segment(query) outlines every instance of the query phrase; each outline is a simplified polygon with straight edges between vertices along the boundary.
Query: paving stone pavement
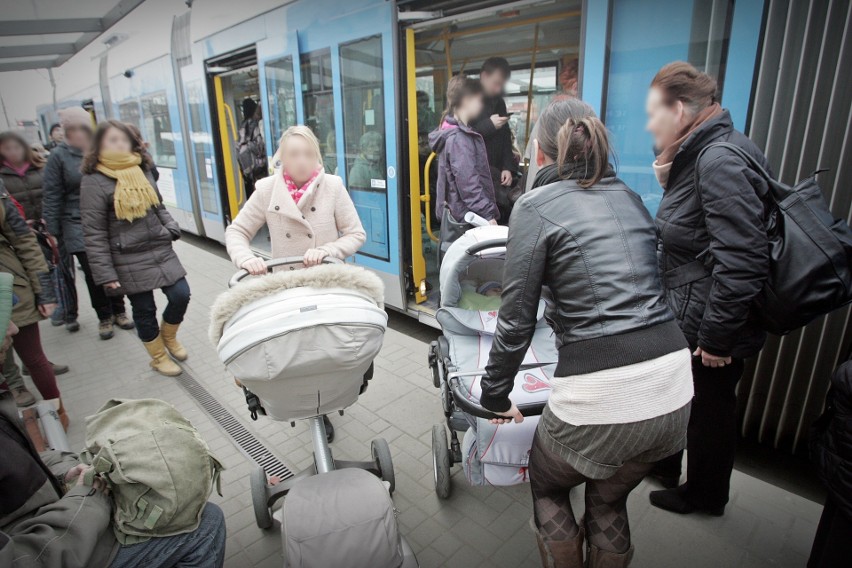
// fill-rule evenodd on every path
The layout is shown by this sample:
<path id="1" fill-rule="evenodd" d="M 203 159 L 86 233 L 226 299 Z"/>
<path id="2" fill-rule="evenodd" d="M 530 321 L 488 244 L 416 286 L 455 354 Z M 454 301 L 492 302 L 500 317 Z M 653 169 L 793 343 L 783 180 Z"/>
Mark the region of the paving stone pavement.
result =
<path id="1" fill-rule="evenodd" d="M 343 417 L 332 416 L 338 436 L 332 446 L 336 458 L 368 459 L 371 439 L 382 436 L 389 441 L 395 464 L 397 487 L 394 497 L 402 530 L 414 549 L 422 567 L 500 567 L 539 566 L 538 557 L 528 523 L 532 513 L 528 486 L 496 488 L 469 487 L 458 465 L 454 468 L 452 497 L 440 502 L 434 494 L 430 442 L 432 425 L 442 419 L 437 391 L 433 388 L 426 364 L 426 341 L 434 332 L 416 327 L 397 314 L 376 363 L 375 376 L 368 391 Z M 247 476 L 254 466 L 175 380 L 162 377 L 148 369 L 146 353 L 133 332 L 116 330 L 116 337 L 106 342 L 97 338 L 97 320 L 89 306 L 84 283 L 79 279 L 82 330 L 73 335 L 42 322 L 44 348 L 52 361 L 69 365 L 72 371 L 58 379 L 72 421 L 69 436 L 73 448 L 84 446 L 84 417 L 96 411 L 108 399 L 154 397 L 171 402 L 195 424 L 227 469 L 223 474 L 223 497 L 211 497 L 224 509 L 228 531 L 226 566 L 233 568 L 282 566 L 279 530 L 262 531 L 255 527 Z M 723 518 L 675 516 L 649 507 L 647 494 L 657 487 L 645 481 L 630 497 L 629 507 L 636 554 L 633 566 L 641 568 L 804 567 L 822 506 L 742 473 L 734 473 L 731 505 Z M 312 458 L 307 427 L 301 422 L 295 426 L 262 418 L 255 423 L 248 419 L 243 397 L 219 362 L 207 336 L 209 307 L 234 271 L 229 261 L 189 243 L 177 242 L 176 249 L 189 274 L 193 298 L 180 336 L 191 355 L 184 367 L 294 471 L 307 467 Z M 576 490 L 573 499 L 581 512 L 582 497 Z M 165 298 L 158 293 L 158 306 L 165 306 Z"/>

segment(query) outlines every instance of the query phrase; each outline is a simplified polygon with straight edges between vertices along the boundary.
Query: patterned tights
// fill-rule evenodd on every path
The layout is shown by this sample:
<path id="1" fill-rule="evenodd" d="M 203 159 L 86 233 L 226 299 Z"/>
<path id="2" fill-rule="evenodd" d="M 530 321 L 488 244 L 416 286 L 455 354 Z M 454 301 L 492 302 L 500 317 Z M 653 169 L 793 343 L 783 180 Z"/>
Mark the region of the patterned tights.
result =
<path id="1" fill-rule="evenodd" d="M 629 493 L 636 487 L 652 468 L 653 464 L 637 462 L 626 462 L 611 478 L 600 480 L 587 478 L 545 447 L 536 435 L 531 453 L 529 470 L 533 500 L 535 524 L 545 541 L 560 541 L 575 537 L 580 530 L 572 509 L 569 494 L 572 488 L 585 482 L 585 524 L 587 541 L 603 550 L 618 553 L 625 553 L 630 548 L 630 532 L 626 504 Z"/>

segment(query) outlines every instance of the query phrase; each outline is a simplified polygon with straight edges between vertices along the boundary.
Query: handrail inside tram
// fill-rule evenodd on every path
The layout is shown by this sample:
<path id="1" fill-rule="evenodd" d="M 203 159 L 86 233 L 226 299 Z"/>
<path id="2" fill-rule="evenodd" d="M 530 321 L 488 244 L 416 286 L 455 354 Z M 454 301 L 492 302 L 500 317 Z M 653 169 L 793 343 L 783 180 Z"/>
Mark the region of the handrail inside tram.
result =
<path id="1" fill-rule="evenodd" d="M 424 168 L 423 193 L 420 199 L 425 205 L 425 224 L 427 232 L 431 240 L 437 243 L 439 240 L 437 236 L 433 233 L 432 226 L 431 204 L 430 181 L 430 171 L 432 163 L 437 154 L 433 151 L 426 161 Z"/>

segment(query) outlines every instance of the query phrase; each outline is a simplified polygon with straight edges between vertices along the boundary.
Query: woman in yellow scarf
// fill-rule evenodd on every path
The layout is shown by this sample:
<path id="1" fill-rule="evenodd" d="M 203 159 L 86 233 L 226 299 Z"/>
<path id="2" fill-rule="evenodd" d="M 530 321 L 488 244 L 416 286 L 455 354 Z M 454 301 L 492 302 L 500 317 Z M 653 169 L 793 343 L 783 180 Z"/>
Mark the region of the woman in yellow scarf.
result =
<path id="1" fill-rule="evenodd" d="M 187 359 L 187 352 L 175 337 L 188 305 L 190 294 L 185 271 L 173 249 L 172 242 L 180 237 L 180 229 L 163 204 L 153 175 L 154 165 L 137 130 L 132 126 L 113 119 L 100 124 L 96 132 L 92 149 L 84 158 L 82 169 L 81 196 L 81 216 L 86 250 L 95 283 L 105 288 L 107 294 L 125 294 L 131 302 L 138 335 L 152 358 L 150 366 L 165 376 L 175 376 L 181 373 L 181 367 L 175 362 Z M 162 315 L 162 324 L 158 323 L 153 290 L 160 288 L 169 301 Z"/>

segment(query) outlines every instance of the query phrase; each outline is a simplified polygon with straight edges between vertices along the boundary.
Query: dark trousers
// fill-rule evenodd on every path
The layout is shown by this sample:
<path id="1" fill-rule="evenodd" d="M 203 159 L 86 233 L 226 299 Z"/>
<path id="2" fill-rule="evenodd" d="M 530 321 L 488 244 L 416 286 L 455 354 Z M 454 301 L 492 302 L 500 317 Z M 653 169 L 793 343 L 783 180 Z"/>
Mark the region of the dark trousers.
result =
<path id="1" fill-rule="evenodd" d="M 113 316 L 125 313 L 124 296 L 108 296 L 103 287 L 95 283 L 88 261 L 87 254 L 83 252 L 76 252 L 69 256 L 67 262 L 73 263 L 73 257 L 77 258 L 83 271 L 91 303 L 101 321 L 109 319 Z M 66 321 L 75 321 L 79 315 L 78 298 L 73 282 L 70 288 L 73 304 L 66 307 Z"/>
<path id="2" fill-rule="evenodd" d="M 157 310 L 153 291 L 147 291 L 128 295 L 131 305 L 138 335 L 143 342 L 150 342 L 158 336 L 160 331 L 157 316 Z M 178 324 L 182 322 L 187 309 L 190 298 L 190 291 L 188 283 L 184 277 L 173 284 L 162 288 L 162 292 L 166 295 L 168 303 L 163 312 L 163 321 L 170 324 Z"/>
<path id="3" fill-rule="evenodd" d="M 731 364 L 718 368 L 704 367 L 699 357 L 695 357 L 692 366 L 695 393 L 687 436 L 687 450 L 688 454 L 686 500 L 698 508 L 723 508 L 729 500 L 730 479 L 733 468 L 738 437 L 736 411 L 736 386 L 742 375 L 744 368 L 743 359 L 734 359 Z M 668 477 L 680 476 L 683 456 L 682 451 L 659 462 L 653 473 Z"/>
<path id="4" fill-rule="evenodd" d="M 819 522 L 807 568 L 831 568 L 848 565 L 852 551 L 852 542 L 850 538 L 852 534 L 852 520 L 839 509 L 833 498 L 829 495 Z"/>
<path id="5" fill-rule="evenodd" d="M 12 338 L 14 349 L 30 373 L 31 377 L 39 392 L 45 400 L 59 398 L 60 394 L 52 365 L 48 360 L 42 348 L 38 323 L 33 323 L 19 328 L 19 333 Z"/>

